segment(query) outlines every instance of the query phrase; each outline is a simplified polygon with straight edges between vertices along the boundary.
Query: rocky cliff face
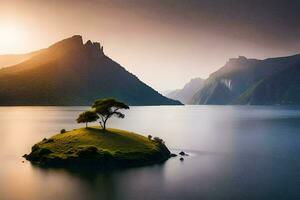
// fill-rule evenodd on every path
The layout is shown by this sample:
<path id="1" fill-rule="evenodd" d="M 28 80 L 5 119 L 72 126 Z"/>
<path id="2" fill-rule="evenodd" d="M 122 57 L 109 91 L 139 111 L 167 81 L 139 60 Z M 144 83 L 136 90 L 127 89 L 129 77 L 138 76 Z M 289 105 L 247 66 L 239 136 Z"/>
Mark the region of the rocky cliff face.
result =
<path id="1" fill-rule="evenodd" d="M 103 46 L 101 46 L 99 42 L 91 42 L 89 39 L 84 45 L 83 41 L 82 36 L 78 35 L 75 35 L 71 37 L 63 40 L 50 46 L 47 50 L 48 54 L 50 52 L 55 55 L 58 55 L 63 56 L 67 54 L 76 55 L 84 56 L 95 59 L 103 58 L 105 55 L 104 56 Z"/>
<path id="2" fill-rule="evenodd" d="M 94 58 L 99 57 L 99 58 L 104 57 L 103 46 L 99 45 L 101 44 L 97 42 L 93 42 L 93 44 L 89 39 L 84 45 L 87 50 L 88 54 L 90 54 L 90 56 Z"/>

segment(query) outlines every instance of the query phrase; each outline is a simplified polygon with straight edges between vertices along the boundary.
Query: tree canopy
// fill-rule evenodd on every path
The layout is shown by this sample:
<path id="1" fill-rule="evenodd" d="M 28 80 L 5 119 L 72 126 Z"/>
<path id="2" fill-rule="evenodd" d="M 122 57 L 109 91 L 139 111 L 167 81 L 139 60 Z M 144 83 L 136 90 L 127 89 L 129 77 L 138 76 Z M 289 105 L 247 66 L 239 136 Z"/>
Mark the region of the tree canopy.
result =
<path id="1" fill-rule="evenodd" d="M 78 116 L 78 117 L 76 121 L 78 122 L 76 123 L 86 123 L 86 127 L 87 127 L 87 123 L 92 122 L 94 122 L 98 120 L 99 118 L 99 116 L 93 111 L 86 111 L 82 113 Z"/>
<path id="2" fill-rule="evenodd" d="M 94 108 L 95 113 L 97 113 L 100 119 L 100 124 L 103 128 L 105 131 L 106 127 L 107 120 L 113 116 L 115 116 L 119 118 L 124 118 L 125 116 L 124 114 L 119 111 L 119 110 L 124 109 L 129 109 L 129 106 L 122 102 L 120 102 L 112 98 L 109 98 L 105 99 L 99 99 L 94 102 L 92 106 L 93 110 Z"/>

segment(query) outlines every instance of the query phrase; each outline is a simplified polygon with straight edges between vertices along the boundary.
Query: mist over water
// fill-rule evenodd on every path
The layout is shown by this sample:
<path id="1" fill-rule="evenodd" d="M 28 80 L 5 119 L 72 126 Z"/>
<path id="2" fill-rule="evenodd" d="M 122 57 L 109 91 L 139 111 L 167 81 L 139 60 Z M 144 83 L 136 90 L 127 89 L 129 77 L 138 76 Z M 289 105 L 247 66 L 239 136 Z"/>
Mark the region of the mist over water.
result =
<path id="1" fill-rule="evenodd" d="M 33 200 L 42 199 L 79 199 L 215 199 L 300 199 L 300 107 L 242 106 L 150 106 L 148 107 L 133 107 L 128 111 L 125 119 L 114 119 L 109 122 L 108 126 L 137 132 L 145 135 L 149 134 L 163 138 L 174 153 L 183 150 L 190 154 L 183 162 L 179 162 L 179 157 L 172 158 L 163 164 L 159 165 L 107 172 L 81 171 L 68 171 L 61 169 L 43 169 L 33 166 L 21 157 L 24 153 L 29 153 L 33 144 L 58 132 L 63 128 L 70 130 L 85 125 L 78 125 L 75 121 L 78 114 L 88 108 L 84 107 L 0 107 L 0 199 L 29 199 Z"/>

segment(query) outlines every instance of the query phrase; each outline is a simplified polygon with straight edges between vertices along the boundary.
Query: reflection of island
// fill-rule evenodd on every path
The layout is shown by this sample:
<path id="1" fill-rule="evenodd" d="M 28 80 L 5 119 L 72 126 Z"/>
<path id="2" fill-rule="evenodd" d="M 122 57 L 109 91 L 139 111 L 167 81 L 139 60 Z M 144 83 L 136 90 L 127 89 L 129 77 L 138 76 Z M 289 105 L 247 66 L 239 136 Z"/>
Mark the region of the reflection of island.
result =
<path id="1" fill-rule="evenodd" d="M 132 168 L 108 170 L 102 170 L 87 168 L 89 169 L 81 168 L 44 168 L 36 165 L 32 165 L 32 168 L 38 176 L 36 177 L 47 177 L 50 179 L 56 181 L 50 181 L 46 180 L 47 186 L 55 188 L 59 185 L 63 184 L 63 197 L 73 197 L 73 199 L 143 199 L 145 194 L 146 193 L 141 192 L 137 186 L 144 186 L 151 191 L 151 189 L 158 188 L 163 188 L 166 183 L 165 167 L 168 162 L 161 163 L 149 166 Z"/>
<path id="2" fill-rule="evenodd" d="M 127 131 L 114 129 L 106 129 L 106 122 L 110 117 L 115 116 L 122 118 L 125 116 L 118 110 L 123 109 L 129 109 L 129 107 L 125 104 L 112 99 L 102 99 L 95 102 L 92 107 L 92 110 L 82 113 L 77 120 L 78 123 L 86 123 L 94 121 L 100 118 L 102 128 L 94 127 L 89 127 L 77 129 L 67 132 L 63 130 L 58 134 L 48 139 L 45 139 L 32 147 L 32 152 L 28 155 L 24 155 L 25 158 L 35 164 L 43 166 L 60 166 L 73 167 L 82 166 L 99 168 L 103 169 L 110 168 L 118 168 L 134 166 L 140 166 L 159 163 L 165 161 L 171 156 L 170 152 L 161 139 L 156 137 L 152 140 L 152 136 L 146 137 Z"/>

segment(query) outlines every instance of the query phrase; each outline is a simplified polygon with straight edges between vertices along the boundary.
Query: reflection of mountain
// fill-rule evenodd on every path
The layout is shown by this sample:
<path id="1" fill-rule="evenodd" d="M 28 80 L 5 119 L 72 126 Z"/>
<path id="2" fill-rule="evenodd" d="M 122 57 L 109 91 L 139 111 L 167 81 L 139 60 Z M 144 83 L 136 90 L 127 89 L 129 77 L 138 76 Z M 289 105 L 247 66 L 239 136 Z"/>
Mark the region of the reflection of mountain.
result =
<path id="1" fill-rule="evenodd" d="M 199 78 L 193 78 L 195 79 L 191 79 L 182 89 L 178 89 L 167 93 L 166 96 L 169 98 L 177 100 L 185 104 L 189 104 L 194 94 L 199 90 L 200 90 L 203 85 L 204 81 L 203 79 Z"/>
<path id="2" fill-rule="evenodd" d="M 99 43 L 93 43 L 89 41 L 84 44 L 81 36 L 75 36 L 66 39 L 55 44 L 46 49 L 36 52 L 33 56 L 21 63 L 10 67 L 4 68 L 0 70 L 0 105 L 86 105 L 91 104 L 96 98 L 110 97 L 114 97 L 131 105 L 159 105 L 180 104 L 179 102 L 166 98 L 142 82 L 135 76 L 105 55 Z"/>
<path id="3" fill-rule="evenodd" d="M 192 100 L 193 104 L 254 104 L 258 105 L 263 104 L 300 104 L 300 82 L 299 77 L 300 59 L 300 55 L 294 55 L 294 56 L 275 58 L 271 58 L 263 60 L 252 59 L 248 59 L 244 57 L 229 60 L 226 65 L 214 73 L 205 81 L 205 85 L 195 94 Z"/>

